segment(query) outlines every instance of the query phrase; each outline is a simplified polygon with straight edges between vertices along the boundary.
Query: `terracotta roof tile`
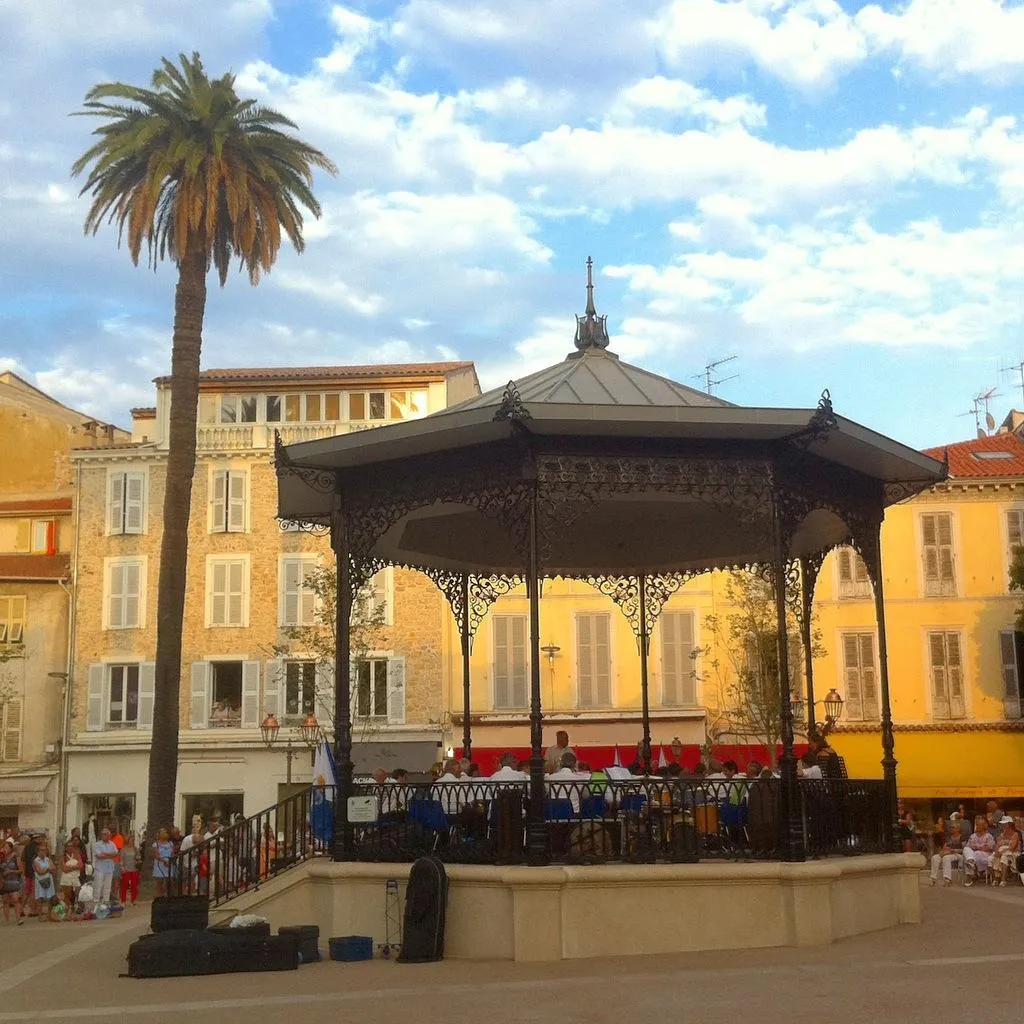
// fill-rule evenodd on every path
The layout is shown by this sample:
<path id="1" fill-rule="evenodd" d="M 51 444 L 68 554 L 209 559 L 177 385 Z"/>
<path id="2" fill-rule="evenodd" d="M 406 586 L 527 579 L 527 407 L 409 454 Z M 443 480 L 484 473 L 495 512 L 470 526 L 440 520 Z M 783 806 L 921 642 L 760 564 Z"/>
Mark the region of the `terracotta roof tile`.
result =
<path id="1" fill-rule="evenodd" d="M 925 449 L 923 453 L 941 461 L 948 450 L 950 478 L 999 478 L 1024 476 L 1024 442 L 1014 433 L 1002 433 L 991 436 L 955 443 L 947 446 Z"/>
<path id="2" fill-rule="evenodd" d="M 0 554 L 0 580 L 55 580 L 66 578 L 70 573 L 70 556 L 66 554 L 49 555 L 29 554 Z"/>
<path id="3" fill-rule="evenodd" d="M 56 512 L 72 510 L 72 497 L 53 497 L 53 498 L 0 501 L 0 515 L 13 515 L 21 513 Z"/>
<path id="4" fill-rule="evenodd" d="M 130 414 L 133 419 L 140 418 L 155 418 L 156 414 L 156 407 L 137 407 L 130 409 Z"/>
<path id="5" fill-rule="evenodd" d="M 200 372 L 200 381 L 205 383 L 282 382 L 298 383 L 304 380 L 391 377 L 425 377 L 442 375 L 460 369 L 473 368 L 473 361 L 447 361 L 449 362 L 321 366 L 311 367 L 269 367 L 213 368 Z M 169 383 L 169 375 L 155 378 L 155 383 L 159 385 Z"/>

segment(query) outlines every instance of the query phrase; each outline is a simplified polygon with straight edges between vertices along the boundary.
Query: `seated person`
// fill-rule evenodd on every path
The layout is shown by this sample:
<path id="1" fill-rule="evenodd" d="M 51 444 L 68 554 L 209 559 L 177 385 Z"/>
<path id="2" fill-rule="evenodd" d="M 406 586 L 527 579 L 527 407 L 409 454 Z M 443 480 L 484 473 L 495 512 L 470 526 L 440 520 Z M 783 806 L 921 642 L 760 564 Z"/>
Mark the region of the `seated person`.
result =
<path id="1" fill-rule="evenodd" d="M 930 884 L 934 886 L 937 882 L 940 866 L 942 870 L 944 885 L 948 886 L 952 885 L 952 869 L 958 862 L 962 861 L 964 842 L 959 829 L 958 822 L 952 821 L 953 827 L 948 830 L 944 844 L 941 850 L 933 855 L 931 859 Z"/>
<path id="2" fill-rule="evenodd" d="M 443 762 L 443 772 L 432 785 L 432 796 L 442 804 L 446 814 L 451 815 L 459 813 L 465 805 L 468 791 L 462 786 L 462 767 L 458 759 L 450 758 Z"/>
<path id="3" fill-rule="evenodd" d="M 1016 871 L 1017 856 L 1021 851 L 1021 836 L 1017 829 L 1013 818 L 1007 815 L 1003 815 L 998 823 L 1002 827 L 995 841 L 995 847 L 993 861 L 1000 886 L 1006 886 L 1008 873 Z"/>
<path id="4" fill-rule="evenodd" d="M 582 787 L 574 783 L 590 781 L 590 772 L 582 773 L 577 770 L 578 763 L 576 755 L 571 751 L 567 751 L 562 755 L 560 768 L 546 776 L 546 786 L 547 794 L 550 799 L 569 799 L 576 814 L 580 814 L 580 795 Z"/>
<path id="5" fill-rule="evenodd" d="M 491 781 L 510 783 L 526 781 L 529 777 L 528 772 L 518 768 L 515 753 L 507 752 L 500 757 L 498 770 L 491 777 Z"/>
<path id="6" fill-rule="evenodd" d="M 797 766 L 797 773 L 799 778 L 806 779 L 822 779 L 823 775 L 822 768 L 816 755 L 808 751 L 799 760 Z"/>
<path id="7" fill-rule="evenodd" d="M 983 873 L 988 871 L 995 848 L 995 840 L 989 831 L 988 822 L 984 815 L 979 815 L 975 821 L 975 828 L 964 849 L 965 873 L 965 886 L 971 886 L 979 872 Z"/>

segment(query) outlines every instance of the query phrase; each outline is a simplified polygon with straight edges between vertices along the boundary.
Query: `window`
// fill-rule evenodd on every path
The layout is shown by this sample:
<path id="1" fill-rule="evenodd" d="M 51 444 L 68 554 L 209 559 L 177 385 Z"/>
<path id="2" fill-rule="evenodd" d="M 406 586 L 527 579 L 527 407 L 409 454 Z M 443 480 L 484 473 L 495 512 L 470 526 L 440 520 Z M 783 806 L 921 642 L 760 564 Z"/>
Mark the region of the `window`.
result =
<path id="1" fill-rule="evenodd" d="M 190 726 L 194 729 L 221 728 L 241 728 L 257 729 L 263 716 L 260 705 L 260 679 L 259 662 L 233 659 L 193 662 L 191 668 L 190 713 Z"/>
<path id="2" fill-rule="evenodd" d="M 302 396 L 298 394 L 289 394 L 283 396 L 284 418 L 286 422 L 298 422 L 302 420 L 301 409 L 301 400 Z"/>
<path id="3" fill-rule="evenodd" d="M 596 707 L 611 705 L 610 614 L 579 614 L 576 619 L 578 702 L 580 707 Z"/>
<path id="4" fill-rule="evenodd" d="M 402 724 L 405 720 L 405 659 L 400 657 L 389 657 L 376 656 L 357 660 L 354 664 L 354 711 L 356 717 L 366 719 L 386 719 L 389 724 Z"/>
<path id="5" fill-rule="evenodd" d="M 284 712 L 285 720 L 300 720 L 310 713 L 314 712 L 316 696 L 316 662 L 311 660 L 289 661 L 285 663 L 285 701 Z"/>
<path id="6" fill-rule="evenodd" d="M 32 520 L 31 552 L 35 554 L 53 555 L 56 551 L 56 536 L 55 523 L 53 519 Z"/>
<path id="7" fill-rule="evenodd" d="M 140 472 L 115 472 L 108 475 L 108 534 L 140 534 L 144 532 L 145 518 L 146 476 Z"/>
<path id="8" fill-rule="evenodd" d="M 139 677 L 139 665 L 110 665 L 110 679 L 107 721 L 111 726 L 136 726 L 138 718 Z"/>
<path id="9" fill-rule="evenodd" d="M 324 394 L 324 413 L 323 420 L 330 422 L 338 422 L 341 418 L 341 397 L 339 392 Z"/>
<path id="10" fill-rule="evenodd" d="M 880 717 L 876 668 L 874 634 L 870 632 L 850 632 L 841 634 L 845 696 L 844 711 L 848 719 L 859 721 L 878 721 Z"/>
<path id="11" fill-rule="evenodd" d="M 1022 713 L 1021 690 L 1021 679 L 1024 674 L 1024 632 L 1013 630 L 1004 630 L 999 633 L 1002 670 L 1003 686 L 1004 713 L 1006 718 L 1020 718 Z"/>
<path id="12" fill-rule="evenodd" d="M 266 404 L 266 422 L 281 422 L 281 396 L 277 395 L 267 395 L 265 400 Z"/>
<path id="13" fill-rule="evenodd" d="M 403 390 L 389 392 L 390 406 L 390 418 L 394 420 L 401 420 L 420 417 L 426 415 L 427 409 L 427 390 Z"/>
<path id="14" fill-rule="evenodd" d="M 247 532 L 247 474 L 245 470 L 229 470 L 224 469 L 212 471 L 209 532 Z"/>
<path id="15" fill-rule="evenodd" d="M 155 680 L 155 665 L 151 662 L 122 662 L 89 665 L 86 716 L 86 731 L 98 731 L 124 729 L 148 729 L 152 727 Z"/>
<path id="16" fill-rule="evenodd" d="M 317 565 L 317 556 L 282 556 L 280 573 L 281 585 L 279 612 L 280 626 L 289 627 L 309 626 L 315 623 L 316 595 L 311 585 L 312 577 Z"/>
<path id="17" fill-rule="evenodd" d="M 963 670 L 960 633 L 951 631 L 928 632 L 928 644 L 932 693 L 932 712 L 935 719 L 957 719 L 965 717 L 965 706 L 963 682 Z"/>
<path id="18" fill-rule="evenodd" d="M 493 621 L 494 707 L 498 709 L 522 709 L 528 705 L 527 660 L 527 617 L 523 615 L 494 615 Z"/>
<path id="19" fill-rule="evenodd" d="M 207 627 L 248 626 L 249 558 L 245 556 L 223 557 L 209 556 L 207 562 Z"/>
<path id="20" fill-rule="evenodd" d="M 22 701 L 17 698 L 11 698 L 0 704 L 0 761 L 5 762 L 19 761 L 21 757 L 22 711 Z"/>
<path id="21" fill-rule="evenodd" d="M 386 416 L 387 404 L 385 391 L 372 391 L 370 392 L 349 392 L 349 419 L 354 421 L 371 420 L 384 420 Z"/>
<path id="22" fill-rule="evenodd" d="M 394 620 L 393 611 L 394 582 L 393 568 L 389 567 L 378 572 L 360 589 L 357 601 L 357 613 L 363 622 L 370 625 L 392 625 Z"/>
<path id="23" fill-rule="evenodd" d="M 662 676 L 662 703 L 667 706 L 696 706 L 696 676 L 694 652 L 694 614 L 688 611 L 663 612 L 660 623 L 661 633 Z"/>
<path id="24" fill-rule="evenodd" d="M 105 629 L 120 629 L 139 628 L 145 624 L 145 597 L 146 557 L 135 558 L 115 558 L 106 560 L 105 600 Z"/>
<path id="25" fill-rule="evenodd" d="M 921 518 L 925 596 L 955 596 L 956 590 L 952 533 L 952 514 L 947 512 L 922 514 Z"/>
<path id="26" fill-rule="evenodd" d="M 839 599 L 851 599 L 870 598 L 872 593 L 870 581 L 866 566 L 860 555 L 851 547 L 840 547 L 837 552 L 838 592 Z"/>
<path id="27" fill-rule="evenodd" d="M 1008 543 L 1007 562 L 1008 566 L 1012 561 L 1015 551 L 1018 547 L 1024 546 L 1024 508 L 1015 508 L 1006 510 L 1007 538 Z"/>
<path id="28" fill-rule="evenodd" d="M 15 520 L 15 530 L 14 541 L 12 551 L 18 553 L 26 553 L 30 551 L 31 541 L 31 520 L 27 519 Z"/>
<path id="29" fill-rule="evenodd" d="M 254 423 L 257 419 L 257 397 L 253 395 L 223 395 L 220 400 L 219 421 L 226 424 L 239 423 Z"/>
<path id="30" fill-rule="evenodd" d="M 305 399 L 305 420 L 308 422 L 317 422 L 321 420 L 321 394 L 306 394 Z"/>
<path id="31" fill-rule="evenodd" d="M 22 596 L 0 596 L 0 644 L 22 644 L 24 640 L 24 631 L 26 611 L 26 598 Z"/>

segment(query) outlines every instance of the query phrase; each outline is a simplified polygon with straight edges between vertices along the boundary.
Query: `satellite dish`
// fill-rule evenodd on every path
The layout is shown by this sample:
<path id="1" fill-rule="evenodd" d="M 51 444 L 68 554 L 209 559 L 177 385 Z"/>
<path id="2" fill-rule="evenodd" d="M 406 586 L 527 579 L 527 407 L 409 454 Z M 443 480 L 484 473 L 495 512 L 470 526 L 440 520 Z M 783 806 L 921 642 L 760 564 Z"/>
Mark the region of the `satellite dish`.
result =
<path id="1" fill-rule="evenodd" d="M 977 430 L 977 439 L 984 439 L 988 436 L 985 430 L 979 427 Z"/>
<path id="2" fill-rule="evenodd" d="M 993 416 L 990 412 L 986 412 L 985 419 L 987 427 L 990 431 L 995 429 L 996 424 L 995 420 Z"/>

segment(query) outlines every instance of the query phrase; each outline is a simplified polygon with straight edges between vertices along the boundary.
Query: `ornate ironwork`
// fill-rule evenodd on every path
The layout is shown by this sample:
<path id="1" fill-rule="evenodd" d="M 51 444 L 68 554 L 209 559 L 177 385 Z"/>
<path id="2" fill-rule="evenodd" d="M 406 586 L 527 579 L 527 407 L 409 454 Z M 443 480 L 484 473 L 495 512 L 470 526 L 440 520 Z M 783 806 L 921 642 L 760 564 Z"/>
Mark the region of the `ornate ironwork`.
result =
<path id="1" fill-rule="evenodd" d="M 792 442 L 802 448 L 807 449 L 811 444 L 826 442 L 833 431 L 837 430 L 839 426 L 838 418 L 833 409 L 829 390 L 825 389 L 822 393 L 816 408 L 806 427 L 789 437 Z"/>
<path id="2" fill-rule="evenodd" d="M 321 468 L 301 466 L 293 462 L 287 452 L 286 446 L 282 443 L 279 431 L 275 430 L 273 464 L 275 468 L 287 471 L 303 480 L 310 488 L 324 494 L 332 494 L 338 489 L 337 475 L 334 471 Z"/>
<path id="3" fill-rule="evenodd" d="M 515 381 L 510 379 L 504 390 L 501 402 L 493 417 L 494 422 L 508 420 L 513 421 L 531 419 L 531 414 L 524 404 Z"/>
<path id="4" fill-rule="evenodd" d="M 325 522 L 280 518 L 278 520 L 280 532 L 298 532 L 316 535 L 324 535 L 330 532 L 330 524 Z"/>
<path id="5" fill-rule="evenodd" d="M 494 574 L 486 576 L 468 574 L 468 630 L 470 651 L 478 629 L 493 603 L 524 582 L 524 577 L 514 574 L 508 575 Z M 457 622 L 463 623 L 463 584 L 464 574 L 442 569 L 426 568 L 421 571 L 432 580 L 445 597 Z"/>
<path id="6" fill-rule="evenodd" d="M 585 581 L 606 596 L 610 597 L 627 619 L 634 634 L 640 654 L 649 653 L 651 633 L 656 622 L 669 598 L 691 579 L 703 573 L 689 572 L 645 575 L 643 592 L 641 596 L 640 576 L 628 575 L 593 575 L 585 577 Z M 647 635 L 643 635 L 641 620 L 641 599 L 644 603 Z"/>
<path id="7" fill-rule="evenodd" d="M 607 328 L 607 316 L 598 316 L 594 302 L 594 289 L 592 277 L 593 261 L 589 256 L 586 262 L 587 270 L 587 301 L 584 315 L 576 317 L 576 331 L 574 339 L 574 346 L 581 352 L 591 349 L 605 350 L 609 344 L 609 336 Z"/>

